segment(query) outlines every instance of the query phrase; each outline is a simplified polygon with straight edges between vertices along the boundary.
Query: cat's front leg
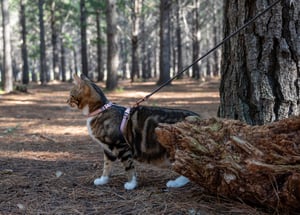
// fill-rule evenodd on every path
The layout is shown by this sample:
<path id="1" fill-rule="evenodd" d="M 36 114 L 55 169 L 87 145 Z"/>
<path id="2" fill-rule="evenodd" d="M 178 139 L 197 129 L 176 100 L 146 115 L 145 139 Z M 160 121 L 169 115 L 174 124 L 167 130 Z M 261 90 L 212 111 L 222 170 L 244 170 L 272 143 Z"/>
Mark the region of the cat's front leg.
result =
<path id="1" fill-rule="evenodd" d="M 116 158 L 109 154 L 109 152 L 105 151 L 104 152 L 104 163 L 102 176 L 100 178 L 96 178 L 94 181 L 94 185 L 98 186 L 99 185 L 103 185 L 108 183 L 111 172 L 112 167 L 112 163 Z"/>

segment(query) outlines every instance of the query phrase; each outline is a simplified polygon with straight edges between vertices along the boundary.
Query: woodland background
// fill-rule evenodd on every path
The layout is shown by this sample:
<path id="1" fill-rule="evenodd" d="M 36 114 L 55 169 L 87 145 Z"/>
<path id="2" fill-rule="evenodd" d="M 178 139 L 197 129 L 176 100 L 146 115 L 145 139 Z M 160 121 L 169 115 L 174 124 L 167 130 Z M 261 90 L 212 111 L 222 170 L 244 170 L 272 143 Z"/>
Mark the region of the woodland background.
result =
<path id="1" fill-rule="evenodd" d="M 170 85 L 163 89 L 163 95 L 154 95 L 148 104 L 189 109 L 201 114 L 208 112 L 208 117 L 217 116 L 235 119 L 254 125 L 262 125 L 300 114 L 300 5 L 298 0 L 243 1 L 165 0 L 107 1 L 65 0 L 1 0 L 0 53 L 1 86 L 4 92 L 0 96 L 0 173 L 1 177 L 0 202 L 0 211 L 4 213 L 26 213 L 30 214 L 47 213 L 74 214 L 110 213 L 120 214 L 127 213 L 203 214 L 262 214 L 266 212 L 277 213 L 279 209 L 276 197 L 271 207 L 264 209 L 247 205 L 228 190 L 229 195 L 239 201 L 225 199 L 192 183 L 187 188 L 166 191 L 164 182 L 174 173 L 146 168 L 141 164 L 141 184 L 135 193 L 124 192 L 120 187 L 125 177 L 118 165 L 113 176 L 114 180 L 108 187 L 93 187 L 92 182 L 100 173 L 102 163 L 101 150 L 87 135 L 83 117 L 73 110 L 67 109 L 65 102 L 71 85 L 71 74 L 75 72 L 86 74 L 101 86 L 111 100 L 125 106 L 134 102 L 133 98 L 143 96 L 181 71 L 233 32 L 270 5 L 277 3 L 262 16 L 202 61 L 196 64 Z M 299 129 L 291 118 L 293 128 L 284 130 L 293 131 L 288 143 L 283 141 L 283 146 L 291 146 L 290 156 L 280 152 L 275 142 L 271 143 L 276 149 L 269 160 L 271 164 L 278 162 L 280 157 L 292 159 L 292 171 L 286 172 L 274 182 L 265 171 L 255 171 L 268 179 L 259 181 L 263 187 L 269 187 L 274 198 L 285 185 L 280 181 L 295 175 L 300 178 L 299 165 Z M 271 151 L 267 144 L 273 139 L 266 128 L 271 125 L 256 127 L 270 139 L 263 138 L 266 151 Z M 215 169 L 218 177 L 225 171 L 222 165 Z M 250 179 L 247 175 L 246 181 L 257 182 L 256 174 Z M 290 199 L 300 201 L 297 191 Z M 229 129 L 224 132 L 225 147 Z M 215 161 L 215 153 L 210 158 Z M 249 201 L 255 200 L 255 194 Z"/>
<path id="2" fill-rule="evenodd" d="M 116 87 L 118 78 L 124 79 L 129 78 L 133 81 L 157 78 L 160 84 L 191 63 L 207 50 L 222 39 L 222 11 L 223 1 L 204 1 L 196 0 L 178 1 L 164 1 L 146 0 L 128 1 L 124 0 L 116 1 L 77 0 L 73 1 L 67 0 L 41 0 L 37 1 L 23 0 L 19 1 L 9 0 L 2 0 L 2 39 L 4 34 L 8 34 L 5 43 L 10 43 L 11 63 L 7 66 L 12 68 L 13 80 L 26 84 L 39 81 L 44 84 L 52 80 L 69 81 L 73 72 L 81 72 L 88 75 L 96 81 L 106 80 L 106 87 L 112 89 Z M 187 75 L 197 79 L 201 77 L 219 75 L 220 55 L 220 49 L 214 55 L 210 56 L 204 61 L 194 66 Z M 0 50 L 2 60 L 4 56 L 3 46 Z M 1 72 L 4 73 L 3 64 L 1 60 Z M 4 33 L 4 26 L 7 30 Z M 4 51 L 9 53 L 9 49 Z"/>

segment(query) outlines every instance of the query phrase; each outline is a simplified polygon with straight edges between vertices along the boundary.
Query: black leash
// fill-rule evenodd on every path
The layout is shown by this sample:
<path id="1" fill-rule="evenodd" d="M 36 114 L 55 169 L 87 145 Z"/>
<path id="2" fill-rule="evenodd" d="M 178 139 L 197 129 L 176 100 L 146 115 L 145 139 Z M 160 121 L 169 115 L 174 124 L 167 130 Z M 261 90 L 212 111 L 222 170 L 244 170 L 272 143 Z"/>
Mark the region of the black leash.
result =
<path id="1" fill-rule="evenodd" d="M 203 59 L 213 52 L 222 45 L 226 42 L 232 37 L 236 35 L 241 31 L 247 27 L 252 23 L 258 18 L 264 14 L 282 0 L 277 0 L 260 13 L 255 16 L 251 19 L 245 24 L 232 33 L 224 39 L 218 44 L 202 56 L 196 60 L 190 65 L 185 68 L 180 72 L 175 75 L 175 76 L 164 83 L 158 87 L 150 93 L 143 98 L 137 101 L 135 106 L 139 106 L 140 104 L 141 103 L 147 100 L 154 94 L 159 91 L 175 79 L 181 75 L 190 68 L 201 60 Z"/>

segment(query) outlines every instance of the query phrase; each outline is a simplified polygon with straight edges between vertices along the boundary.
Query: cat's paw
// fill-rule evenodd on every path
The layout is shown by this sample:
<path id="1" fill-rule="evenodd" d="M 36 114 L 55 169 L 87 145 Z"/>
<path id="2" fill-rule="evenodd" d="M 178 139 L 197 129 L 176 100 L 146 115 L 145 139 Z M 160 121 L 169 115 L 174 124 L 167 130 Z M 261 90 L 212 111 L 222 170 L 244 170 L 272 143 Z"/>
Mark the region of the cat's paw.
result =
<path id="1" fill-rule="evenodd" d="M 137 180 L 135 176 L 133 176 L 131 181 L 127 182 L 124 184 L 124 188 L 127 190 L 132 190 L 136 188 L 137 186 Z"/>
<path id="2" fill-rule="evenodd" d="M 96 178 L 94 181 L 94 185 L 98 186 L 99 185 L 103 185 L 108 183 L 109 181 L 109 176 L 101 176 L 100 178 Z"/>
<path id="3" fill-rule="evenodd" d="M 174 180 L 171 180 L 167 182 L 166 186 L 169 188 L 176 188 L 181 187 L 187 184 L 190 180 L 187 178 L 183 176 L 180 176 Z"/>

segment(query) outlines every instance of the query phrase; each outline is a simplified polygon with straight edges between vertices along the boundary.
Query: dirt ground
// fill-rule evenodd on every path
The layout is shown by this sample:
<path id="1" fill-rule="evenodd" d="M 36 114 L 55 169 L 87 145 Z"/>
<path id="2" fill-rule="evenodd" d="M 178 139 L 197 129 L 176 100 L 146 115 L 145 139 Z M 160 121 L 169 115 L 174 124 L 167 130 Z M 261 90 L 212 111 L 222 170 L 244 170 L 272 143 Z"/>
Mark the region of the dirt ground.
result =
<path id="1" fill-rule="evenodd" d="M 139 187 L 131 191 L 126 191 L 123 186 L 127 178 L 120 162 L 115 162 L 113 174 L 109 185 L 95 187 L 92 180 L 101 175 L 103 154 L 100 146 L 93 142 L 88 135 L 85 118 L 79 111 L 69 108 L 66 103 L 71 83 L 52 83 L 46 86 L 30 85 L 28 93 L 14 93 L 6 95 L 0 95 L 0 214 L 142 214 L 186 214 L 191 215 L 202 214 L 262 214 L 261 210 L 249 206 L 241 202 L 222 198 L 207 192 L 193 182 L 184 187 L 175 189 L 166 189 L 165 183 L 170 179 L 174 178 L 178 175 L 169 170 L 161 169 L 142 164 L 138 164 L 137 168 L 139 180 Z M 219 101 L 218 86 L 218 80 L 212 80 L 202 83 L 188 80 L 174 81 L 172 86 L 168 86 L 149 100 L 146 105 L 164 106 L 188 109 L 208 117 L 216 116 Z M 126 106 L 132 106 L 136 100 L 144 96 L 156 87 L 154 82 L 131 83 L 125 81 L 120 83 L 121 87 L 113 92 L 106 92 L 107 97 L 113 102 Z"/>

